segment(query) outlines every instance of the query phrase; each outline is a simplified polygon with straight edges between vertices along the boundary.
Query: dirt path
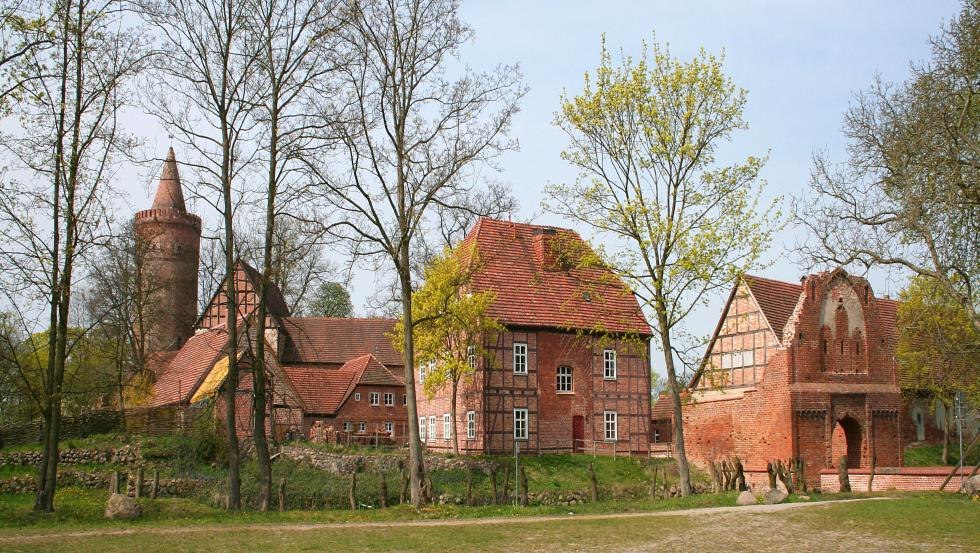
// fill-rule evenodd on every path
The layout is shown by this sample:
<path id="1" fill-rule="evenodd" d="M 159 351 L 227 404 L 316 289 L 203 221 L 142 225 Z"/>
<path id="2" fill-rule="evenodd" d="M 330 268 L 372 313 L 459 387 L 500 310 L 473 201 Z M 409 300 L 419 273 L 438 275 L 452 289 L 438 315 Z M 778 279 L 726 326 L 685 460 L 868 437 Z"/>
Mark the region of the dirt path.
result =
<path id="1" fill-rule="evenodd" d="M 143 536 L 231 532 L 246 530 L 291 531 L 311 531 L 336 529 L 464 526 L 547 523 L 558 521 L 624 519 L 689 516 L 705 517 L 712 515 L 761 514 L 863 501 L 891 500 L 892 498 L 879 497 L 815 502 L 787 503 L 772 505 L 763 505 L 701 508 L 665 511 L 624 513 L 481 518 L 475 519 L 443 519 L 404 521 L 317 523 L 310 524 L 298 523 L 259 523 L 247 524 L 221 523 L 192 526 L 137 527 L 122 529 L 102 529 L 82 531 L 62 531 L 54 530 L 42 533 L 0 535 L 0 543 L 26 543 L 54 538 L 75 538 L 121 536 L 136 534 Z"/>

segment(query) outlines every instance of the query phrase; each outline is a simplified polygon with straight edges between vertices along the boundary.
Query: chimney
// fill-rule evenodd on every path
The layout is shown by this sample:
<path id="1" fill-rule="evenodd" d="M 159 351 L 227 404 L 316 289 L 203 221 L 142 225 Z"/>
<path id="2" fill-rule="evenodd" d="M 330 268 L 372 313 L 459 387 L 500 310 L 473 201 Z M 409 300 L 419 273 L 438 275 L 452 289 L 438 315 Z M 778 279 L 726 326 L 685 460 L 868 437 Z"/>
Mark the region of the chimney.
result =
<path id="1" fill-rule="evenodd" d="M 532 250 L 535 260 L 546 270 L 558 270 L 558 261 L 556 253 L 554 240 L 557 235 L 556 229 L 549 227 L 535 227 L 532 231 Z"/>

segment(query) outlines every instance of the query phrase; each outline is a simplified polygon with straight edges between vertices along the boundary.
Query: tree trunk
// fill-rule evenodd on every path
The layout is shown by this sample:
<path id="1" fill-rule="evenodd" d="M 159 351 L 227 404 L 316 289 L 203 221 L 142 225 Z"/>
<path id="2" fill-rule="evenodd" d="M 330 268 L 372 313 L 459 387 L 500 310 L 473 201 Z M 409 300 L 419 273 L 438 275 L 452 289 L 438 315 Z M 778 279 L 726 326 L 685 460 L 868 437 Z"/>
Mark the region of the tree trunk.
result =
<path id="1" fill-rule="evenodd" d="M 388 489 L 387 484 L 383 470 L 379 472 L 380 480 L 380 485 L 379 483 L 380 491 L 380 508 L 387 508 L 387 503 Z"/>
<path id="2" fill-rule="evenodd" d="M 875 476 L 876 462 L 876 455 L 872 455 L 871 458 L 869 477 L 867 487 L 867 492 L 871 493 L 873 489 L 873 481 Z"/>
<path id="3" fill-rule="evenodd" d="M 356 495 L 357 476 L 357 472 L 355 469 L 351 474 L 349 489 L 349 504 L 351 510 L 357 510 Z"/>
<path id="4" fill-rule="evenodd" d="M 767 471 L 769 483 L 769 489 L 773 490 L 777 489 L 777 483 L 775 470 L 771 461 L 767 463 Z"/>
<path id="5" fill-rule="evenodd" d="M 522 465 L 520 468 L 520 490 L 519 494 L 520 500 L 520 505 L 525 508 L 528 504 L 528 482 L 525 467 Z"/>
<path id="6" fill-rule="evenodd" d="M 411 300 L 412 291 L 410 270 L 409 245 L 406 239 L 400 247 L 400 256 L 401 266 L 398 271 L 401 285 L 401 295 L 403 314 L 404 336 L 403 353 L 405 360 L 405 382 L 406 390 L 409 439 L 409 470 L 411 486 L 411 502 L 417 508 L 421 508 L 425 500 L 422 490 L 425 473 L 421 442 L 419 438 L 418 415 L 415 387 L 415 363 L 414 352 L 413 319 Z"/>
<path id="7" fill-rule="evenodd" d="M 849 480 L 847 461 L 847 456 L 844 455 L 839 458 L 838 464 L 840 488 L 840 492 L 851 492 L 851 488 Z"/>
<path id="8" fill-rule="evenodd" d="M 678 471 L 681 495 L 685 497 L 691 495 L 690 472 L 684 444 L 683 424 L 681 400 L 681 392 L 678 386 L 673 357 L 669 327 L 663 305 L 656 308 L 659 326 L 658 331 L 661 339 L 661 347 L 663 351 L 668 381 L 667 385 L 672 399 L 673 445 Z"/>
<path id="9" fill-rule="evenodd" d="M 136 499 L 143 497 L 144 479 L 144 469 L 142 466 L 138 466 L 136 473 L 134 491 Z"/>
<path id="10" fill-rule="evenodd" d="M 491 492 L 494 504 L 499 504 L 499 498 L 497 484 L 497 472 L 495 469 L 491 469 L 490 476 Z"/>
<path id="11" fill-rule="evenodd" d="M 473 506 L 473 470 L 472 468 L 467 471 L 466 503 L 467 506 Z"/>
<path id="12" fill-rule="evenodd" d="M 738 491 L 747 491 L 748 487 L 747 488 L 744 472 L 744 468 L 739 458 L 736 456 L 734 463 L 735 463 L 736 479 L 736 485 Z"/>
<path id="13" fill-rule="evenodd" d="M 451 378 L 451 403 L 450 407 L 451 413 L 451 422 L 452 444 L 454 454 L 459 455 L 459 450 L 457 428 L 457 404 L 458 382 L 458 378 Z"/>
<path id="14" fill-rule="evenodd" d="M 399 504 L 404 504 L 408 496 L 409 498 L 410 478 L 409 473 L 407 469 L 403 468 L 402 471 L 402 485 L 400 494 L 399 499 Z"/>
<path id="15" fill-rule="evenodd" d="M 286 479 L 282 478 L 280 481 L 278 490 L 279 510 L 280 512 L 284 512 L 286 509 L 286 499 L 285 495 Z"/>
<path id="16" fill-rule="evenodd" d="M 942 402 L 944 409 L 944 419 L 942 459 L 943 465 L 949 465 L 949 455 L 951 439 L 951 433 L 950 431 L 952 424 L 950 415 L 951 407 L 947 406 L 945 402 Z"/>
<path id="17" fill-rule="evenodd" d="M 506 502 L 506 501 L 509 496 L 510 474 L 509 463 L 505 468 L 503 484 L 503 488 L 501 492 L 501 496 L 500 501 L 502 503 Z"/>

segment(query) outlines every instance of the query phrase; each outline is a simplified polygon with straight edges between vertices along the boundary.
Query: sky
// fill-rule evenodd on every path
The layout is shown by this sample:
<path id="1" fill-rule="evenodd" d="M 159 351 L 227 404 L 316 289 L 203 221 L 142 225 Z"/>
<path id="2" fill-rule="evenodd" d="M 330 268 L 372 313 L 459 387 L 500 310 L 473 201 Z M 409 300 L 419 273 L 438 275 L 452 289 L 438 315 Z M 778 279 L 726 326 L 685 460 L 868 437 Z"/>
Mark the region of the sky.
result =
<path id="1" fill-rule="evenodd" d="M 601 35 L 605 34 L 609 49 L 637 56 L 645 38 L 669 43 L 673 56 L 689 60 L 701 48 L 725 55 L 724 70 L 738 86 L 749 90 L 745 117 L 750 129 L 738 132 L 719 154 L 722 160 L 769 154 L 769 161 L 762 173 L 769 195 L 799 196 L 809 183 L 812 153 L 826 149 L 834 159 L 843 159 L 845 144 L 840 133 L 842 117 L 854 93 L 868 87 L 877 72 L 887 81 L 901 82 L 908 76 L 909 62 L 927 60 L 929 53 L 928 38 L 959 11 L 959 3 L 951 0 L 893 1 L 676 1 L 620 2 L 483 0 L 464 2 L 460 16 L 475 30 L 475 39 L 461 51 L 461 61 L 476 70 L 487 70 L 501 63 L 520 65 L 528 90 L 511 129 L 521 148 L 499 159 L 501 173 L 492 177 L 511 185 L 520 205 L 518 219 L 569 227 L 569 222 L 541 211 L 542 189 L 547 183 L 571 182 L 576 172 L 559 157 L 567 138 L 551 124 L 562 92 L 576 93 L 582 89 L 584 73 L 598 66 Z M 800 238 L 798 229 L 789 226 L 776 238 L 768 255 L 774 264 L 761 275 L 796 282 L 805 270 L 789 251 Z M 146 206 L 151 177 L 159 167 L 148 166 L 123 189 L 134 210 Z M 712 332 L 725 298 L 718 296 L 689 320 L 688 329 L 697 335 Z M 351 288 L 358 314 L 365 314 L 364 300 L 374 293 L 374 279 L 366 272 L 356 274 Z M 878 295 L 895 294 L 904 281 L 900 277 L 874 273 L 868 276 Z M 162 157 L 168 142 L 165 132 L 148 123 L 146 140 L 160 145 Z M 587 229 L 577 229 L 590 238 Z"/>

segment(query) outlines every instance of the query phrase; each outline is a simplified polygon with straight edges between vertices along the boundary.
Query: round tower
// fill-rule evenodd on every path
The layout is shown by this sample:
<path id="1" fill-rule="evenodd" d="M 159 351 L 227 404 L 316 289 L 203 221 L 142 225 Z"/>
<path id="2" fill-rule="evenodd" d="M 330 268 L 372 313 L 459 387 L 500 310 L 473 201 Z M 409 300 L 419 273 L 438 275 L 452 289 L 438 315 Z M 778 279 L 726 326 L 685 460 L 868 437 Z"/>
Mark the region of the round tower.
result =
<path id="1" fill-rule="evenodd" d="M 200 217 L 187 212 L 182 191 L 174 149 L 170 148 L 164 164 L 152 208 L 136 212 L 134 224 L 141 278 L 147 299 L 144 317 L 146 347 L 148 351 L 167 351 L 179 349 L 194 332 L 193 327 L 197 318 L 198 274 L 202 223 Z"/>

